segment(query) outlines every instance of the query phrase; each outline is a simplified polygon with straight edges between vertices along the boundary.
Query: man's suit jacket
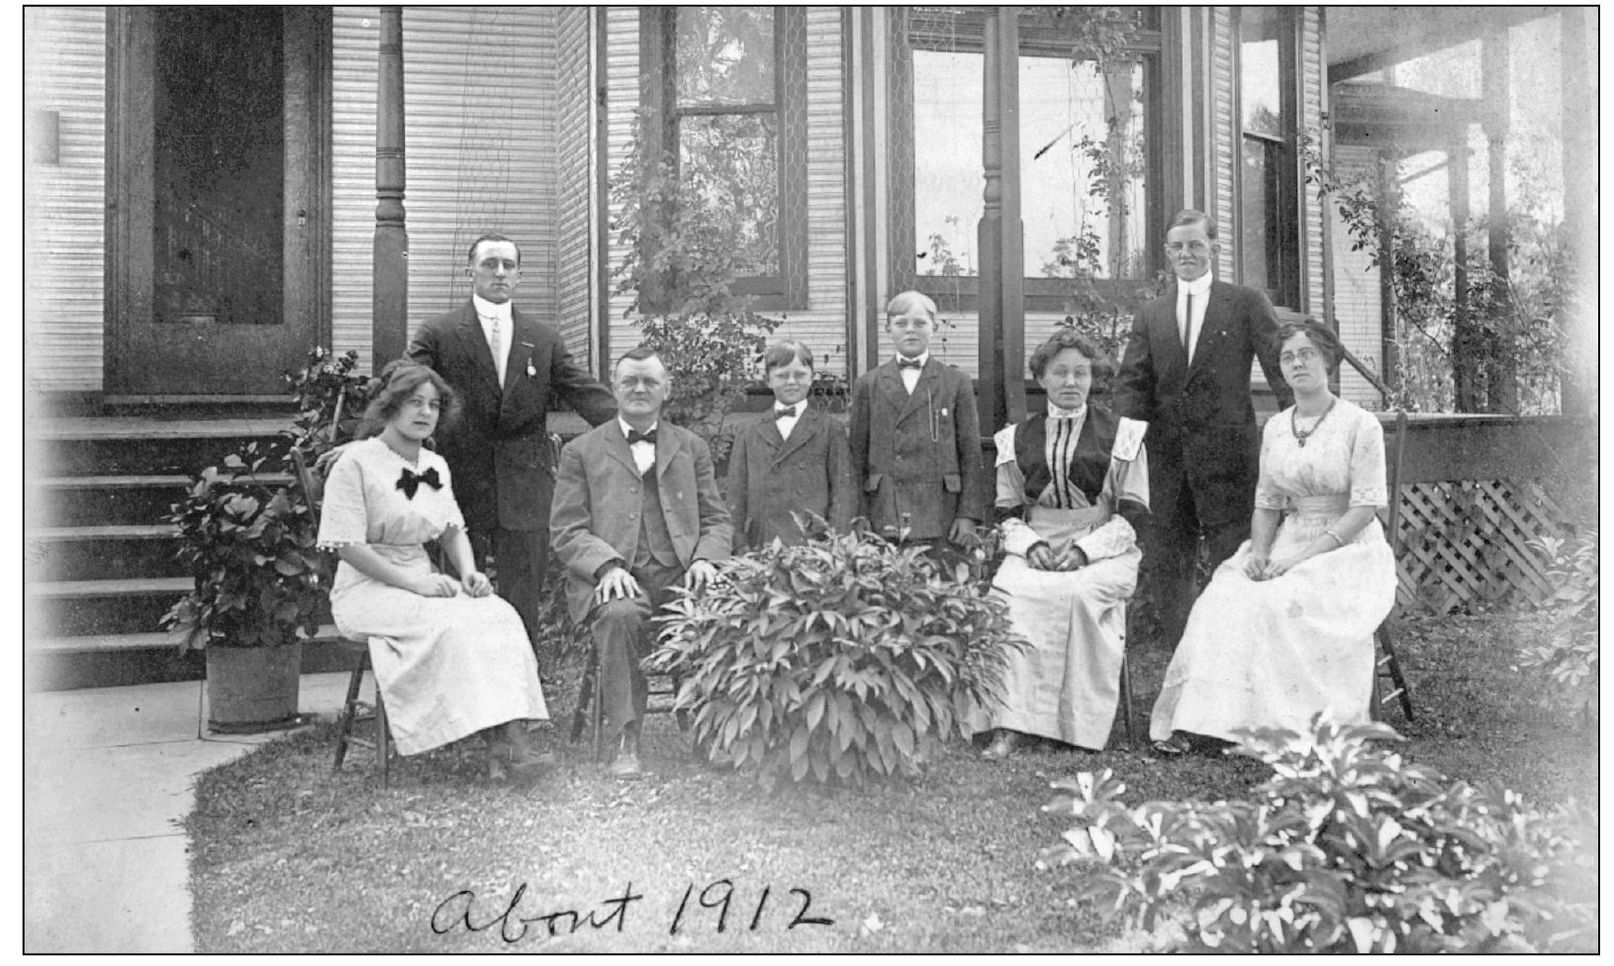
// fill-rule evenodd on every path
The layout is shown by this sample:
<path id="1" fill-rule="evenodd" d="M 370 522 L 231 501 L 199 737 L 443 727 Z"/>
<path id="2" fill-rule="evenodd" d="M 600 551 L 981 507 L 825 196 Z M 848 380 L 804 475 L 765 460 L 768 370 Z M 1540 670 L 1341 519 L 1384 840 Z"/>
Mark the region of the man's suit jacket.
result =
<path id="1" fill-rule="evenodd" d="M 850 442 L 854 468 L 863 490 L 864 510 L 876 532 L 904 525 L 904 515 L 913 540 L 930 540 L 945 537 L 957 516 L 983 522 L 987 491 L 981 473 L 981 443 L 977 411 L 970 377 L 930 356 L 911 395 L 905 390 L 896 361 L 886 362 L 858 379 L 853 390 Z"/>
<path id="2" fill-rule="evenodd" d="M 789 543 L 801 541 L 802 535 L 790 514 L 794 511 L 812 511 L 838 530 L 847 531 L 859 505 L 845 430 L 836 419 L 810 407 L 799 418 L 788 439 L 783 438 L 771 411 L 737 431 L 730 457 L 727 484 L 728 503 L 733 517 L 736 550 L 767 545 L 777 536 Z"/>
<path id="3" fill-rule="evenodd" d="M 612 418 L 617 411 L 613 395 L 574 361 L 557 330 L 513 308 L 511 342 L 504 385 L 499 385 L 491 351 L 471 300 L 458 309 L 425 322 L 415 333 L 406 353 L 413 361 L 432 367 L 454 387 L 464 403 L 460 421 L 438 432 L 438 450 L 451 466 L 457 497 L 469 529 L 488 534 L 496 527 L 511 530 L 543 530 L 548 524 L 554 472 L 547 433 L 546 413 L 564 403 L 594 426 Z"/>
<path id="4" fill-rule="evenodd" d="M 1163 296 L 1146 303 L 1136 318 L 1114 388 L 1114 408 L 1118 414 L 1150 423 L 1146 439 L 1150 460 L 1151 503 L 1156 519 L 1170 519 L 1184 485 L 1190 489 L 1202 524 L 1250 516 L 1259 455 L 1259 439 L 1251 397 L 1250 370 L 1256 358 L 1283 408 L 1292 397 L 1278 364 L 1278 348 L 1270 343 L 1278 325 L 1267 296 L 1257 290 L 1214 280 L 1190 365 L 1176 318 L 1177 290 L 1175 282 Z"/>
<path id="5" fill-rule="evenodd" d="M 563 447 L 550 522 L 552 548 L 569 574 L 568 597 L 572 619 L 582 621 L 589 611 L 599 569 L 612 560 L 631 566 L 641 531 L 642 481 L 619 421 L 613 418 Z M 732 533 L 729 514 L 716 484 L 714 464 L 707 444 L 695 434 L 662 420 L 657 430 L 655 473 L 664 517 L 680 563 L 686 569 L 695 559 L 720 560 L 730 556 Z"/>

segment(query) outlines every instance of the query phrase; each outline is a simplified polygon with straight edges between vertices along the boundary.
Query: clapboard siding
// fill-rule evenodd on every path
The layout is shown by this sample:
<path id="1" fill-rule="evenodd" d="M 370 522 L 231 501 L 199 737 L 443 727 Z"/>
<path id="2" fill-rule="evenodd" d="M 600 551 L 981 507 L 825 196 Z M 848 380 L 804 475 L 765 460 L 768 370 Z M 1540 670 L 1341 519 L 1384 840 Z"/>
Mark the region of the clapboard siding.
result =
<path id="1" fill-rule="evenodd" d="M 601 170 L 595 172 L 601 184 L 609 184 L 627 156 L 635 137 L 635 114 L 640 102 L 639 57 L 639 8 L 612 7 L 606 11 L 606 47 L 607 147 Z M 608 362 L 638 342 L 637 332 L 627 317 L 632 294 L 611 295 L 607 299 L 608 311 L 604 321 L 608 342 Z M 607 265 L 614 267 L 621 264 L 626 252 L 611 231 L 606 248 Z M 613 198 L 609 203 L 608 224 L 615 224 L 622 210 Z M 615 290 L 615 279 L 608 282 L 608 292 Z"/>
<path id="2" fill-rule="evenodd" d="M 1325 311 L 1325 262 L 1324 257 L 1325 233 L 1321 198 L 1317 184 L 1305 181 L 1298 143 L 1294 176 L 1302 181 L 1302 233 L 1305 303 L 1306 311 L 1321 319 Z M 1301 11 L 1301 102 L 1298 126 L 1301 132 L 1320 133 L 1323 110 L 1323 82 L 1324 70 L 1320 16 L 1318 7 L 1306 6 Z"/>
<path id="3" fill-rule="evenodd" d="M 1211 41 L 1210 90 L 1211 144 L 1214 178 L 1210 191 L 1211 211 L 1219 226 L 1221 239 L 1220 258 L 1215 270 L 1220 278 L 1236 281 L 1240 278 L 1235 241 L 1239 236 L 1236 206 L 1236 183 L 1239 175 L 1235 86 L 1235 42 L 1230 7 L 1212 8 L 1210 20 Z"/>
<path id="4" fill-rule="evenodd" d="M 406 212 L 410 260 L 408 325 L 450 309 L 470 296 L 465 251 L 477 234 L 500 230 L 521 244 L 522 276 L 517 305 L 547 320 L 557 317 L 557 8 L 507 7 L 405 8 L 404 13 Z M 337 349 L 357 348 L 366 367 L 371 340 L 372 254 L 375 203 L 374 174 L 378 16 L 375 7 L 337 7 L 333 13 L 333 256 L 333 341 Z"/>
<path id="5" fill-rule="evenodd" d="M 105 9 L 98 7 L 33 7 L 25 10 L 25 151 L 25 294 L 23 329 L 26 385 L 31 392 L 88 392 L 102 389 L 105 225 Z M 59 157 L 55 164 L 35 160 L 35 117 L 46 110 L 59 113 Z"/>
<path id="6" fill-rule="evenodd" d="M 1336 211 L 1331 221 L 1334 275 L 1334 318 L 1342 344 L 1376 371 L 1382 368 L 1382 311 L 1380 276 L 1368 250 L 1354 250 L 1346 219 Z M 1345 364 L 1339 370 L 1341 393 L 1346 398 L 1372 410 L 1383 405 L 1382 396 L 1351 365 Z M 1347 178 L 1373 172 L 1375 165 L 1374 148 L 1336 145 L 1332 154 L 1337 172 Z"/>
<path id="7" fill-rule="evenodd" d="M 580 363 L 592 369 L 590 318 L 594 277 L 592 254 L 593 235 L 591 167 L 593 148 L 590 55 L 592 16 L 590 8 L 567 7 L 557 10 L 558 73 L 556 239 L 558 247 L 556 263 L 557 322 L 566 343 Z"/>

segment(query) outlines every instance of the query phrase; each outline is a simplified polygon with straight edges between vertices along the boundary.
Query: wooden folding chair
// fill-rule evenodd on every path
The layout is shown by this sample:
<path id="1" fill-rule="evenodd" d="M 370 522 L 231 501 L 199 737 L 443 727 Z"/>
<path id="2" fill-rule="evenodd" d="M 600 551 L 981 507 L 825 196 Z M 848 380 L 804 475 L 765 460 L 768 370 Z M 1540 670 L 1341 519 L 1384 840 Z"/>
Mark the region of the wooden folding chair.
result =
<path id="1" fill-rule="evenodd" d="M 368 640 L 343 637 L 339 642 L 341 649 L 357 658 L 350 676 L 342 711 L 340 715 L 333 770 L 341 770 L 349 746 L 356 745 L 373 750 L 380 768 L 383 789 L 390 786 L 390 762 L 393 750 L 384 702 L 378 680 L 375 684 L 373 704 L 367 709 L 359 697 L 364 674 L 371 669 Z M 321 492 L 302 452 L 294 447 L 290 452 L 296 479 L 308 502 L 317 526 L 321 507 Z M 364 737 L 357 733 L 357 726 L 366 720 L 374 723 L 374 738 Z"/>
<path id="2" fill-rule="evenodd" d="M 603 677 L 599 672 L 598 652 L 591 642 L 588 663 L 580 683 L 570 731 L 570 741 L 576 743 L 585 727 L 591 728 L 591 760 L 601 761 L 604 723 L 603 696 Z M 646 672 L 647 697 L 644 715 L 674 712 L 680 731 L 688 732 L 689 727 L 687 712 L 674 708 L 681 681 L 676 675 Z"/>
<path id="3" fill-rule="evenodd" d="M 1390 613 L 1375 632 L 1376 652 L 1370 711 L 1374 720 L 1382 720 L 1382 707 L 1398 700 L 1407 721 L 1415 720 L 1410 690 L 1396 653 L 1391 625 L 1400 612 L 1399 604 L 1394 604 Z M 1388 467 L 1388 501 L 1386 529 L 1393 556 L 1399 557 L 1401 546 L 1399 527 L 1401 499 L 1401 483 L 1407 428 L 1407 413 L 1403 410 L 1397 414 L 1393 455 Z"/>

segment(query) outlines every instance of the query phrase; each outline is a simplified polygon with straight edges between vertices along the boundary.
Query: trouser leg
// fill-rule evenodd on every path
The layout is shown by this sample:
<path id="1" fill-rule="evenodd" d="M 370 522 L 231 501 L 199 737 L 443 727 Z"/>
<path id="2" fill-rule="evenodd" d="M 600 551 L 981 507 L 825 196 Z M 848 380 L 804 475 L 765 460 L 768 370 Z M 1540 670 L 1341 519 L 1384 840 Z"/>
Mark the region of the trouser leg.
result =
<path id="1" fill-rule="evenodd" d="M 1175 512 L 1170 517 L 1159 520 L 1155 528 L 1156 548 L 1159 555 L 1156 565 L 1159 610 L 1166 644 L 1173 652 L 1181 640 L 1190 612 L 1199 590 L 1196 572 L 1196 563 L 1199 529 L 1191 492 L 1185 487 L 1180 490 Z"/>
<path id="2" fill-rule="evenodd" d="M 498 577 L 498 593 L 515 608 L 522 621 L 535 654 L 539 652 L 539 615 L 541 607 L 542 583 L 547 563 L 549 536 L 548 530 L 528 530 L 514 531 L 499 528 L 493 534 L 493 549 Z"/>
<path id="3" fill-rule="evenodd" d="M 668 588 L 682 577 L 682 570 L 654 566 L 633 572 L 643 594 L 631 599 L 617 599 L 598 606 L 593 613 L 593 637 L 598 656 L 604 710 L 610 724 L 610 734 L 619 734 L 627 725 L 635 725 L 643 715 L 647 697 L 647 685 L 639 664 L 653 648 L 655 629 L 650 619 L 668 597 Z"/>

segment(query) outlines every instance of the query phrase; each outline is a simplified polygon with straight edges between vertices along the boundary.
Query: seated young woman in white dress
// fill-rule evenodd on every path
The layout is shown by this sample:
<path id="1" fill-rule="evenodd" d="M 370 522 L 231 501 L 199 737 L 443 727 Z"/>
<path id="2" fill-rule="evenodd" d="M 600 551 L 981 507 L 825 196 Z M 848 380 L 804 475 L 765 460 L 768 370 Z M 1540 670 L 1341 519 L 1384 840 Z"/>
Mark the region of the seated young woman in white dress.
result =
<path id="1" fill-rule="evenodd" d="M 348 447 L 332 469 L 325 487 L 318 545 L 336 551 L 340 559 L 330 597 L 335 624 L 345 637 L 368 640 L 372 662 L 398 750 L 407 756 L 480 732 L 486 733 L 491 777 L 531 780 L 548 764 L 529 744 L 524 722 L 548 717 L 534 656 L 521 619 L 511 605 L 493 593 L 489 578 L 476 568 L 445 460 L 421 444 L 457 409 L 457 397 L 443 378 L 427 367 L 400 361 L 383 371 L 384 387 L 366 411 L 366 430 L 378 433 Z M 436 571 L 423 544 L 438 539 L 461 578 Z"/>
<path id="2" fill-rule="evenodd" d="M 1047 392 L 1047 410 L 996 433 L 996 499 L 1007 555 L 992 584 L 1008 600 L 1011 620 L 1033 646 L 1009 655 L 1001 705 L 982 709 L 975 729 L 996 731 L 984 755 L 1000 759 L 1030 735 L 1090 749 L 1102 749 L 1109 737 L 1119 697 L 1119 676 L 1125 644 L 1125 605 L 1135 589 L 1141 556 L 1133 523 L 1147 518 L 1149 498 L 1144 422 L 1119 417 L 1088 400 L 1091 386 L 1107 375 L 1111 364 L 1091 341 L 1073 331 L 1061 330 L 1035 351 L 1029 361 L 1030 371 Z"/>
<path id="3" fill-rule="evenodd" d="M 1338 339 L 1327 327 L 1309 321 L 1284 325 L 1277 330 L 1283 374 L 1295 393 L 1295 405 L 1268 420 L 1264 429 L 1250 539 L 1219 568 L 1191 611 L 1185 634 L 1170 663 L 1150 723 L 1156 751 L 1170 756 L 1220 744 L 1199 739 L 1237 740 L 1239 729 L 1274 726 L 1309 735 L 1311 718 L 1320 712 L 1341 723 L 1367 722 L 1375 663 L 1373 633 L 1392 608 L 1396 589 L 1395 562 L 1375 512 L 1388 501 L 1383 433 L 1377 418 L 1329 391 L 1328 379 L 1344 355 Z"/>

